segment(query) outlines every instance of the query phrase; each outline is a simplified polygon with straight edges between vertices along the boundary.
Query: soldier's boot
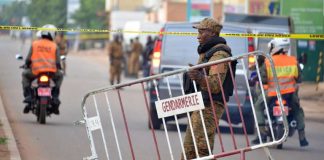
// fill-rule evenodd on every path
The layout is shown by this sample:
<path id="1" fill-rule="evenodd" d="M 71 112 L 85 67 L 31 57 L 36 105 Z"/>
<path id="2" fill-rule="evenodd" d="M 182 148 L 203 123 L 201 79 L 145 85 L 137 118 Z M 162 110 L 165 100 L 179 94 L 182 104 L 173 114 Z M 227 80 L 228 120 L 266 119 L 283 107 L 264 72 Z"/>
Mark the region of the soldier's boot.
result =
<path id="1" fill-rule="evenodd" d="M 29 103 L 28 102 L 24 108 L 23 112 L 24 114 L 28 114 L 31 109 L 31 104 Z"/>
<path id="2" fill-rule="evenodd" d="M 261 126 L 259 127 L 260 131 L 260 134 L 262 143 L 266 143 L 267 141 L 267 133 L 265 127 L 266 126 Z M 258 135 L 257 135 L 255 139 L 250 142 L 253 144 L 260 144 L 260 141 Z"/>
<path id="3" fill-rule="evenodd" d="M 120 84 L 120 78 L 117 79 L 117 84 Z"/>
<path id="4" fill-rule="evenodd" d="M 306 138 L 304 129 L 300 129 L 302 130 L 298 130 L 299 138 L 300 145 L 301 147 L 305 147 L 309 145 L 309 144 Z"/>
<path id="5" fill-rule="evenodd" d="M 55 115 L 59 115 L 60 114 L 59 110 L 59 106 L 61 102 L 60 102 L 59 98 L 60 88 L 56 87 L 55 86 L 52 90 L 52 103 L 51 101 L 52 109 L 52 113 L 57 114 Z"/>
<path id="6" fill-rule="evenodd" d="M 113 85 L 114 85 L 114 84 L 113 80 L 110 80 L 110 84 Z"/>
<path id="7" fill-rule="evenodd" d="M 23 92 L 24 98 L 23 103 L 27 103 L 28 104 L 32 103 L 32 89 L 29 87 L 25 87 L 23 88 Z"/>

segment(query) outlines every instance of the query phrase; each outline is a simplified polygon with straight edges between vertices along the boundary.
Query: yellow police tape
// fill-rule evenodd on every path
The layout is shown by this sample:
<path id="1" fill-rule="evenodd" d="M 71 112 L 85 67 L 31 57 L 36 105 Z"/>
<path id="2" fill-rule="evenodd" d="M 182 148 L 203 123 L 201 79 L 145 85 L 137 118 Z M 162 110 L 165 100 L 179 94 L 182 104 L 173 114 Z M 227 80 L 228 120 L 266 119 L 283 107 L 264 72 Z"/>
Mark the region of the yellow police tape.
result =
<path id="1" fill-rule="evenodd" d="M 72 32 L 93 33 L 120 33 L 137 34 L 141 35 L 142 34 L 148 35 L 159 34 L 166 35 L 185 36 L 197 36 L 197 32 L 168 32 L 146 31 L 134 31 L 118 30 L 114 30 L 92 29 L 64 29 L 62 28 L 52 29 L 37 27 L 12 26 L 0 26 L 0 30 L 34 30 L 32 31 L 41 30 L 53 30 L 61 32 Z M 225 37 L 245 37 L 266 38 L 281 38 L 302 39 L 324 40 L 324 34 L 291 34 L 269 33 L 261 33 L 257 34 L 249 33 L 221 33 L 220 36 Z M 96 39 L 99 35 L 93 35 L 89 37 L 91 38 Z M 100 39 L 101 38 L 108 38 L 108 36 L 104 35 L 100 35 Z"/>

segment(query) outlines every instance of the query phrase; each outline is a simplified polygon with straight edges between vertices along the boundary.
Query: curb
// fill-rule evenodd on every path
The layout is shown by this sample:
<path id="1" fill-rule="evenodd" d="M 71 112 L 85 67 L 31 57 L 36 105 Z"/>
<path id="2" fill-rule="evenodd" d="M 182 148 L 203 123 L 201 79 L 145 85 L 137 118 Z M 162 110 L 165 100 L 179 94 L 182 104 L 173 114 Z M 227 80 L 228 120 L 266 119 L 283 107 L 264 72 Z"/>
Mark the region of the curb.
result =
<path id="1" fill-rule="evenodd" d="M 322 118 L 306 117 L 305 115 L 305 120 L 318 123 L 324 123 L 324 119 Z"/>
<path id="2" fill-rule="evenodd" d="M 8 148 L 10 152 L 10 160 L 21 160 L 21 157 L 17 146 L 15 136 L 14 138 L 13 133 L 10 125 L 8 121 L 8 119 L 6 113 L 4 109 L 4 104 L 3 106 L 1 95 L 0 96 L 0 118 L 3 125 L 4 132 L 6 136 L 8 139 Z"/>

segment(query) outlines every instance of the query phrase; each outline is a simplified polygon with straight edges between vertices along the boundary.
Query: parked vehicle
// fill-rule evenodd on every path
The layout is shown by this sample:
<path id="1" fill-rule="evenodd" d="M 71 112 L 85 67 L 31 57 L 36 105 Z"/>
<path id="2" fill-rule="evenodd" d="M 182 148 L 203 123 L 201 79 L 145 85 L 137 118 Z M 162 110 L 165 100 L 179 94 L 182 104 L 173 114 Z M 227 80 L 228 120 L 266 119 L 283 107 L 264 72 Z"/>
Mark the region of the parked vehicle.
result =
<path id="1" fill-rule="evenodd" d="M 158 39 L 155 43 L 151 65 L 151 75 L 157 74 L 187 67 L 189 63 L 194 64 L 197 62 L 198 58 L 197 49 L 198 43 L 195 36 L 188 36 L 160 35 Z M 252 134 L 254 133 L 254 121 L 250 102 L 245 81 L 243 68 L 241 63 L 237 64 L 235 79 L 237 83 L 238 95 L 241 105 L 247 131 L 247 133 Z M 248 38 L 243 38 L 225 37 L 227 44 L 231 47 L 233 56 L 249 52 L 249 47 Z M 150 106 L 151 106 L 150 115 L 153 122 L 153 129 L 159 129 L 163 121 L 157 117 L 155 106 L 154 102 L 157 100 L 155 88 L 152 84 L 149 88 Z M 161 31 L 172 32 L 198 32 L 192 28 L 193 23 L 167 23 Z M 230 97 L 228 104 L 227 102 L 232 124 L 241 124 L 238 105 L 234 97 Z M 228 23 L 224 23 L 222 32 L 227 33 L 247 33 L 247 29 L 238 25 L 233 25 Z M 178 96 L 182 94 L 180 84 L 178 79 L 169 77 L 169 82 L 172 89 L 172 96 Z M 169 98 L 168 87 L 166 81 L 162 79 L 163 80 L 158 81 L 158 86 L 160 99 Z M 227 121 L 226 114 L 223 114 L 222 119 Z M 164 120 L 169 121 L 173 120 L 173 117 L 169 117 Z M 186 115 L 177 115 L 178 119 Z"/>
<path id="2" fill-rule="evenodd" d="M 253 15 L 233 13 L 225 13 L 225 23 L 229 23 L 240 26 L 245 27 L 248 31 L 248 33 L 260 34 L 267 33 L 273 33 L 286 34 L 293 33 L 292 19 L 290 17 L 280 16 L 257 15 Z M 265 53 L 269 53 L 268 44 L 270 42 L 271 38 L 266 38 L 250 37 L 248 38 L 249 44 L 249 50 L 252 51 L 257 50 L 264 51 Z M 288 55 L 295 55 L 295 57 L 297 53 L 296 50 L 296 40 L 292 39 L 290 40 L 291 44 L 290 51 L 289 50 Z M 249 57 L 249 65 L 253 65 L 255 61 L 253 57 Z"/>

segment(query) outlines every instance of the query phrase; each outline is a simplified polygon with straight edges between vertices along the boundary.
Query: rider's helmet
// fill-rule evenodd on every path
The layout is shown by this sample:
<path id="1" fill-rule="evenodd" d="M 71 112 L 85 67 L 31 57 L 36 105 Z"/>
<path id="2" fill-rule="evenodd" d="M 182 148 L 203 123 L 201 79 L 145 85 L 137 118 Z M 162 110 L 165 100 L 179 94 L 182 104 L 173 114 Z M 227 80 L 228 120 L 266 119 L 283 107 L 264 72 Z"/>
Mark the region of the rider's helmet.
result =
<path id="1" fill-rule="evenodd" d="M 287 38 L 276 38 L 272 39 L 268 44 L 268 48 L 270 49 L 270 54 L 272 55 L 280 53 L 287 53 L 290 47 L 290 40 Z"/>
<path id="2" fill-rule="evenodd" d="M 54 25 L 50 24 L 47 24 L 42 27 L 43 28 L 47 28 L 51 30 L 41 30 L 41 37 L 44 38 L 48 38 L 52 40 L 54 40 L 54 39 L 56 35 L 56 29 L 57 29 Z"/>
<path id="3" fill-rule="evenodd" d="M 37 38 L 41 38 L 41 31 L 40 30 L 36 32 L 36 36 Z"/>

